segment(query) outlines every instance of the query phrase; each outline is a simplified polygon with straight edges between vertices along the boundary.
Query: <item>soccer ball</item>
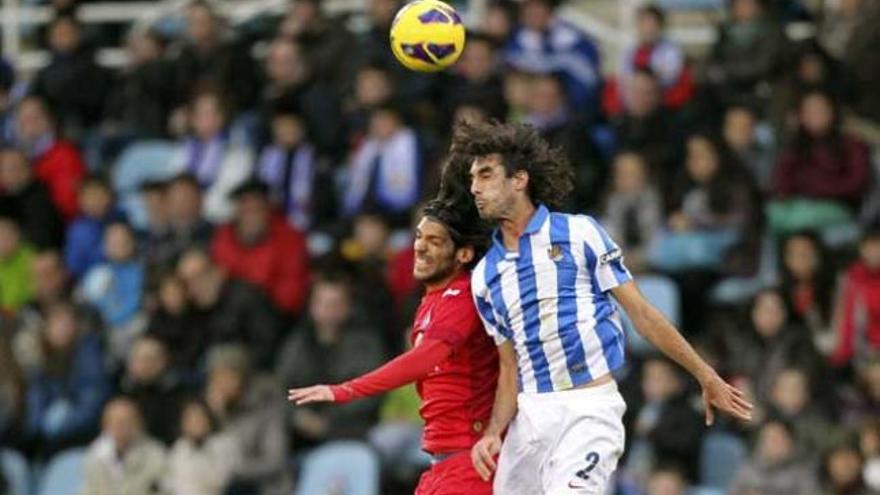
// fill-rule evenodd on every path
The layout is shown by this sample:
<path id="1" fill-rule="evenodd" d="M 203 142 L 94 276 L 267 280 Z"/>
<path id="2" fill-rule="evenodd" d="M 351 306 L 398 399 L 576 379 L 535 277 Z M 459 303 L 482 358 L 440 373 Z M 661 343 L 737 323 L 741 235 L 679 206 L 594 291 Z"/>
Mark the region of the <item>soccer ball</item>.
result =
<path id="1" fill-rule="evenodd" d="M 401 8 L 393 20 L 390 31 L 391 50 L 399 62 L 409 69 L 422 72 L 435 72 L 448 67 L 457 61 L 463 50 L 465 42 L 465 29 L 458 14 L 453 7 L 439 0 L 414 0 Z"/>

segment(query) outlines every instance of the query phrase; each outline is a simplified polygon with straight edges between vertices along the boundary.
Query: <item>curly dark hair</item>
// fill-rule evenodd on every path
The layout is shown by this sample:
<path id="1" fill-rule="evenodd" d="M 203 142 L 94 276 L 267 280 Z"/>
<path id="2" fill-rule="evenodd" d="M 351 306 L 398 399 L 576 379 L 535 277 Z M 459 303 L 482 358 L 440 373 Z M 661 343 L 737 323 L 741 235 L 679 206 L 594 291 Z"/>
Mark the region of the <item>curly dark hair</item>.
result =
<path id="1" fill-rule="evenodd" d="M 440 189 L 436 197 L 426 203 L 422 209 L 422 214 L 443 224 L 449 233 L 456 248 L 467 246 L 472 246 L 476 252 L 473 261 L 467 265 L 468 269 L 472 268 L 483 256 L 488 248 L 491 233 L 492 225 L 480 218 L 479 213 L 469 192 L 469 165 L 471 161 L 468 156 L 460 153 L 451 152 L 444 163 Z"/>
<path id="2" fill-rule="evenodd" d="M 529 174 L 529 184 L 528 193 L 531 200 L 536 203 L 542 203 L 553 209 L 560 209 L 571 192 L 574 188 L 575 174 L 564 153 L 560 148 L 551 147 L 535 128 L 527 125 L 492 122 L 461 122 L 455 126 L 451 145 L 454 152 L 467 157 L 480 157 L 492 154 L 501 154 L 508 178 L 521 169 Z M 470 178 L 468 173 L 465 184 L 469 183 Z"/>

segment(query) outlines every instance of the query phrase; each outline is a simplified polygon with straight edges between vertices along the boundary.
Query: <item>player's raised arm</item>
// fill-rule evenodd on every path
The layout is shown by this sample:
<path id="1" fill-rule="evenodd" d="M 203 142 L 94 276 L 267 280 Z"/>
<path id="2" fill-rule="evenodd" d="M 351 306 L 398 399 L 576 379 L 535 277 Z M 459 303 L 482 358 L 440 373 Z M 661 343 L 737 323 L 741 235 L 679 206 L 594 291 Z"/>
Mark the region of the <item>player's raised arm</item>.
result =
<path id="1" fill-rule="evenodd" d="M 704 361 L 671 323 L 652 305 L 643 296 L 634 282 L 630 281 L 611 289 L 613 295 L 630 317 L 637 331 L 665 354 L 689 371 L 701 385 L 703 392 L 703 399 L 706 411 L 706 424 L 711 425 L 714 420 L 713 407 L 742 420 L 751 420 L 753 405 L 746 400 L 743 392 L 724 381 L 709 364 Z"/>

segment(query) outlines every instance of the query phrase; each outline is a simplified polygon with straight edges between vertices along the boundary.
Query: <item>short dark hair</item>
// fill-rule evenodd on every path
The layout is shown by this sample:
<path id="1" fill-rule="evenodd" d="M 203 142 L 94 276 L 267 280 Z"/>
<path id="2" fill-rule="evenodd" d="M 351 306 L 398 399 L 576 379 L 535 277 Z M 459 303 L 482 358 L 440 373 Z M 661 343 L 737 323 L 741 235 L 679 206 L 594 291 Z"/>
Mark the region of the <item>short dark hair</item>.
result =
<path id="1" fill-rule="evenodd" d="M 529 174 L 528 195 L 533 202 L 542 203 L 553 209 L 561 208 L 574 187 L 575 174 L 561 148 L 551 147 L 533 126 L 521 124 L 506 124 L 495 121 L 489 122 L 460 122 L 455 126 L 452 147 L 454 151 L 468 157 L 476 158 L 493 154 L 501 154 L 507 175 L 511 176 L 516 172 L 522 170 Z"/>
<path id="2" fill-rule="evenodd" d="M 655 4 L 648 4 L 640 7 L 637 11 L 637 16 L 649 16 L 654 18 L 658 23 L 661 27 L 666 25 L 666 15 L 663 9 Z"/>
<path id="3" fill-rule="evenodd" d="M 78 190 L 81 192 L 89 187 L 100 187 L 112 195 L 113 191 L 112 185 L 106 175 L 98 173 L 93 173 L 85 176 L 79 183 Z"/>

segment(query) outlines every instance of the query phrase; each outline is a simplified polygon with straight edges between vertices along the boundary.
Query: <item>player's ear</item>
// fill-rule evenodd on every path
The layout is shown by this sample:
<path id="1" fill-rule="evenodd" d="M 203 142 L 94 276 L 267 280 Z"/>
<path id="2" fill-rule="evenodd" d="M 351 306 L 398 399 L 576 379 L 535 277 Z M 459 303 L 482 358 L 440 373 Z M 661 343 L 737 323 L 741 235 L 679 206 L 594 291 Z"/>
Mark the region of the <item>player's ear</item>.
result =
<path id="1" fill-rule="evenodd" d="M 467 246 L 456 249 L 456 260 L 462 265 L 466 265 L 473 261 L 475 254 L 474 248 L 471 246 Z"/>
<path id="2" fill-rule="evenodd" d="M 527 190 L 529 181 L 530 178 L 528 172 L 525 170 L 517 170 L 513 175 L 514 183 L 517 190 Z"/>

